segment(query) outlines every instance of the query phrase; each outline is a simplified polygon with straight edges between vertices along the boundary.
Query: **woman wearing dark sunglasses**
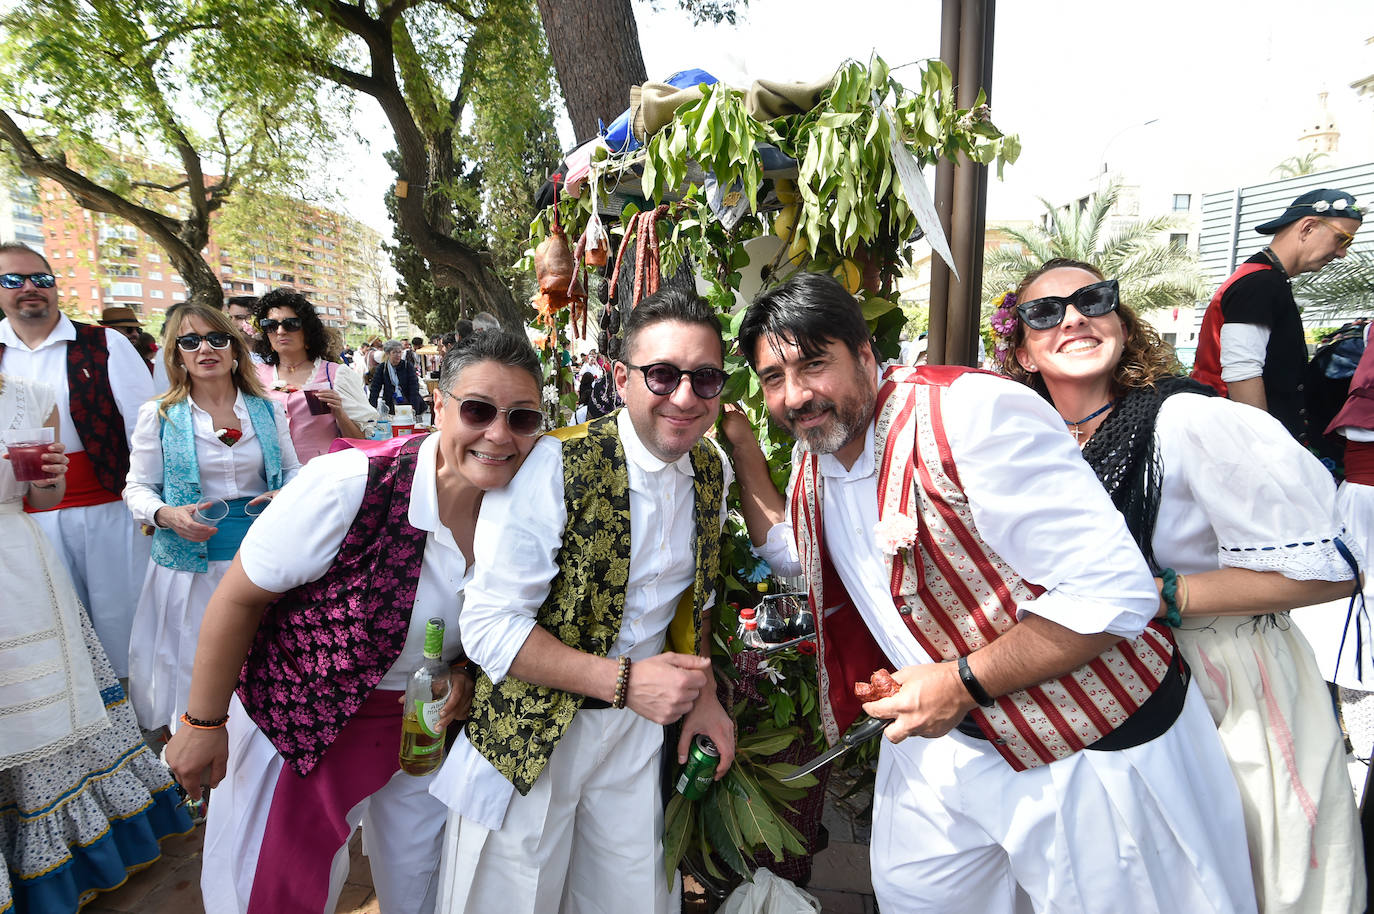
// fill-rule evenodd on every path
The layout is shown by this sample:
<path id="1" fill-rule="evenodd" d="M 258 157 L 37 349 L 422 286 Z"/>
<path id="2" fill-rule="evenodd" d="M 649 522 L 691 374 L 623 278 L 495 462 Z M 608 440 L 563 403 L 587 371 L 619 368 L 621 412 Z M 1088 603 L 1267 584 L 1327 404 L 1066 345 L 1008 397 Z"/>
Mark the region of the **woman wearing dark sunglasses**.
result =
<path id="1" fill-rule="evenodd" d="M 1260 911 L 1363 911 L 1365 900 L 1363 857 L 1342 741 L 1312 650 L 1288 617 L 1288 610 L 1350 595 L 1356 570 L 1335 510 L 1334 487 L 1326 470 L 1267 413 L 1214 395 L 1211 389 L 1185 378 L 1170 348 L 1120 300 L 1117 284 L 1086 263 L 1054 259 L 1024 278 L 1014 296 L 1017 319 L 1007 335 L 1006 373 L 1036 389 L 1055 406 L 1124 517 L 1162 589 L 1160 617 L 1167 619 L 1219 730 L 1241 793 Z"/>
<path id="2" fill-rule="evenodd" d="M 446 354 L 439 382 L 435 433 L 368 443 L 322 456 L 305 467 L 250 532 L 207 608 L 197 653 L 187 720 L 166 749 L 168 764 L 188 792 L 217 786 L 208 814 L 202 884 L 207 911 L 334 911 L 339 887 L 330 885 L 331 864 L 347 858 L 349 837 L 362 819 L 381 907 L 390 914 L 431 913 L 446 807 L 427 792 L 434 775 L 413 776 L 399 769 L 403 693 L 408 676 L 420 663 L 427 619 L 445 621 L 443 658 L 453 665 L 441 725 L 466 717 L 473 690 L 459 638 L 463 589 L 469 577 L 476 520 L 484 493 L 508 484 L 542 432 L 542 374 L 536 354 L 524 337 L 494 330 L 471 337 Z"/>
<path id="3" fill-rule="evenodd" d="M 176 729 L 188 697 L 197 636 L 204 608 L 230 563 L 245 533 L 270 498 L 299 468 L 282 407 L 266 397 L 253 370 L 246 342 L 220 310 L 187 303 L 173 316 L 164 357 L 170 387 L 162 396 L 142 406 L 131 444 L 131 466 L 123 496 L 135 520 L 153 530 L 152 557 L 134 616 L 130 650 L 130 693 L 140 724 L 147 730 Z M 196 515 L 197 509 L 212 506 L 212 499 L 225 502 L 229 515 L 213 524 Z"/>
<path id="4" fill-rule="evenodd" d="M 335 437 L 364 438 L 376 416 L 369 404 L 360 378 L 340 362 L 329 332 L 308 299 L 291 289 L 280 287 L 259 298 L 254 317 L 261 332 L 254 345 L 263 362 L 257 366 L 258 377 L 272 398 L 283 404 L 290 423 L 292 439 L 302 465 L 328 450 Z"/>

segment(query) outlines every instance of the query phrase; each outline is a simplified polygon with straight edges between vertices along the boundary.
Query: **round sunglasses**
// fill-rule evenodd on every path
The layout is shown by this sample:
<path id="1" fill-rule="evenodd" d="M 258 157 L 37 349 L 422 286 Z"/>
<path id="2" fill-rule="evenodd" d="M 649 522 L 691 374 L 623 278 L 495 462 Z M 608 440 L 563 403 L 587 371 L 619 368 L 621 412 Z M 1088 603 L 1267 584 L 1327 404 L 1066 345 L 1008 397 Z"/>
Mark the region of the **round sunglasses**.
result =
<path id="1" fill-rule="evenodd" d="M 227 349 L 232 344 L 232 336 L 226 332 L 213 331 L 203 335 L 196 333 L 189 333 L 176 337 L 176 343 L 179 349 L 190 352 L 198 350 L 203 342 L 207 342 L 213 350 Z"/>
<path id="2" fill-rule="evenodd" d="M 273 333 L 280 327 L 288 332 L 296 332 L 302 330 L 302 319 L 298 317 L 292 317 L 280 320 L 268 318 L 260 321 L 259 326 L 262 331 L 266 333 Z"/>
<path id="3" fill-rule="evenodd" d="M 536 409 L 520 407 L 503 408 L 482 400 L 470 398 L 460 399 L 448 391 L 443 394 L 458 403 L 459 418 L 467 427 L 479 430 L 489 427 L 499 414 L 504 414 L 507 427 L 513 434 L 528 437 L 537 435 L 543 430 L 545 418 L 543 413 Z"/>
<path id="4" fill-rule="evenodd" d="M 709 366 L 690 370 L 682 369 L 668 362 L 659 362 L 637 367 L 626 363 L 628 369 L 642 371 L 647 389 L 655 395 L 666 396 L 673 394 L 679 386 L 684 375 L 690 379 L 691 389 L 696 396 L 702 399 L 712 399 L 719 396 L 726 382 L 726 373 L 721 369 Z"/>
<path id="5" fill-rule="evenodd" d="M 1119 288 L 1117 280 L 1112 279 L 1084 286 L 1068 296 L 1046 296 L 1017 305 L 1018 313 L 1027 326 L 1035 330 L 1048 330 L 1062 323 L 1069 305 L 1073 306 L 1084 317 L 1099 317 L 1116 310 L 1119 304 Z"/>

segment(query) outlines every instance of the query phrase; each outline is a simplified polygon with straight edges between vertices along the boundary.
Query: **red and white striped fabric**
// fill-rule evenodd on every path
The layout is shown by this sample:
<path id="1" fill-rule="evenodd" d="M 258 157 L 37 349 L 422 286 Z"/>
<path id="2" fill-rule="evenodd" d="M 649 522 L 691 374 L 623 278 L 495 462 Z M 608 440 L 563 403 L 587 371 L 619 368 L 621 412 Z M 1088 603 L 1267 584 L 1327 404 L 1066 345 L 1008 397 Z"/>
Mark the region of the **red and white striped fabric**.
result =
<path id="1" fill-rule="evenodd" d="M 1042 589 L 1020 577 L 978 534 L 943 427 L 940 404 L 945 388 L 968 369 L 946 367 L 896 368 L 885 370 L 877 396 L 875 436 L 879 522 L 899 512 L 919 522 L 915 546 L 888 558 L 894 607 L 917 642 L 933 659 L 954 660 L 983 647 L 1017 624 L 1016 606 L 1041 594 Z M 1118 728 L 1150 697 L 1164 679 L 1176 647 L 1166 626 L 1153 622 L 1137 640 L 1122 640 L 1089 663 L 1060 678 L 998 697 L 995 707 L 974 709 L 971 716 L 1015 771 L 1038 766 L 1069 756 Z M 813 606 L 828 608 L 817 612 L 821 666 L 822 717 L 832 742 L 859 710 L 849 693 L 850 682 L 868 677 L 854 666 L 882 653 L 857 641 L 850 598 L 825 556 L 821 540 L 822 479 L 815 454 L 807 453 L 798 466 L 791 506 L 799 557 L 807 572 Z"/>

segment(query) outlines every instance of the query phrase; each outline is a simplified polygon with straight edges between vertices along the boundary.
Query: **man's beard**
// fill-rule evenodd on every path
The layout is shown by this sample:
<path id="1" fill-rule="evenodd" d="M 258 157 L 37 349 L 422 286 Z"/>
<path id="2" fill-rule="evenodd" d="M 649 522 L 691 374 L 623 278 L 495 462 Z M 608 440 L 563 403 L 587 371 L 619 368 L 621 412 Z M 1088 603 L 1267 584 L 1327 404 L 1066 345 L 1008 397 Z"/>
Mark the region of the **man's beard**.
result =
<path id="1" fill-rule="evenodd" d="M 842 404 L 826 400 L 814 400 L 803 409 L 786 411 L 785 417 L 789 428 L 803 449 L 816 454 L 830 454 L 842 448 L 864 432 L 871 417 L 872 406 L 856 398 Z M 826 410 L 831 410 L 830 420 L 820 425 L 806 429 L 798 428 L 795 421 Z"/>

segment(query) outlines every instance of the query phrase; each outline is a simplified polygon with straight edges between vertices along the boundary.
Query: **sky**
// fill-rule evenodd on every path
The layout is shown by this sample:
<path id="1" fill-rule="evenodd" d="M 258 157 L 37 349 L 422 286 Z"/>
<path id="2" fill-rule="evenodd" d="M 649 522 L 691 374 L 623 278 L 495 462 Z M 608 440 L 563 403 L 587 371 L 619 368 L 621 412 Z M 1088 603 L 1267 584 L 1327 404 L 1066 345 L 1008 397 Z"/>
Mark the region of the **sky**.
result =
<path id="1" fill-rule="evenodd" d="M 1081 195 L 1103 169 L 1128 175 L 1133 182 L 1174 185 L 1173 191 L 1199 194 L 1270 180 L 1278 162 L 1298 152 L 1297 136 L 1317 117 L 1317 93 L 1327 91 L 1330 110 L 1341 132 L 1340 151 L 1320 168 L 1374 161 L 1374 97 L 1358 98 L 1348 84 L 1374 71 L 1374 0 L 1157 0 L 1151 3 L 1121 3 L 1110 0 L 1005 0 L 997 6 L 992 103 L 993 120 L 1006 132 L 1020 134 L 1024 152 L 1002 179 L 989 182 L 988 220 L 1032 219 L 1042 211 L 1039 196 L 1059 202 Z M 728 83 L 744 85 L 754 79 L 809 80 L 823 77 L 849 58 L 865 60 L 875 51 L 894 67 L 939 55 L 940 1 L 931 0 L 752 0 L 738 25 L 693 27 L 672 0 L 660 0 L 658 12 L 636 1 L 642 49 L 650 79 L 661 79 L 680 69 L 699 66 Z M 380 157 L 390 140 L 383 121 L 362 109 L 360 125 L 375 138 L 354 176 L 361 176 L 347 194 L 349 212 L 390 235 L 380 197 L 391 174 Z M 572 141 L 565 117 L 561 137 Z"/>

